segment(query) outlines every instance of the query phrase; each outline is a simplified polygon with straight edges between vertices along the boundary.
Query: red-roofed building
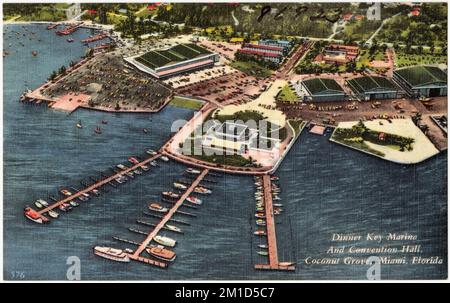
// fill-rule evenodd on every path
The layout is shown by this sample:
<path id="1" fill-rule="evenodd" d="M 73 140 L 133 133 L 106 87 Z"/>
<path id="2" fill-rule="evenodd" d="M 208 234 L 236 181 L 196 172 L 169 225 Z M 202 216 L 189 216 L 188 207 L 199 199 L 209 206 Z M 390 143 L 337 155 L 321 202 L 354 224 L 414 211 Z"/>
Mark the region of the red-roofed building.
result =
<path id="1" fill-rule="evenodd" d="M 354 16 L 353 14 L 349 13 L 348 14 L 344 14 L 342 17 L 343 21 L 344 21 L 348 22 L 353 20 Z"/>
<path id="2" fill-rule="evenodd" d="M 262 57 L 265 60 L 274 62 L 278 64 L 282 62 L 284 54 L 284 48 L 282 47 L 266 45 L 259 45 L 246 43 L 244 44 L 243 44 L 242 48 L 238 50 L 239 53 L 244 54 L 254 55 Z"/>

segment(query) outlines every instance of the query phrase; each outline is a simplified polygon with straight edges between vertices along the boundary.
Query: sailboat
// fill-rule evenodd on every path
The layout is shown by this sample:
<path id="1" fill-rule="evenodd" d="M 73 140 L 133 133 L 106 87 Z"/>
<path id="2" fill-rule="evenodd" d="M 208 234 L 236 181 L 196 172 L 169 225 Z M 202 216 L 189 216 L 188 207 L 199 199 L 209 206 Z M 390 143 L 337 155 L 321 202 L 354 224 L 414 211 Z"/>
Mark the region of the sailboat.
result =
<path id="1" fill-rule="evenodd" d="M 100 128 L 98 125 L 94 131 L 96 134 L 101 134 L 102 132 L 101 128 Z"/>
<path id="2" fill-rule="evenodd" d="M 83 127 L 80 119 L 76 125 L 77 128 L 82 128 Z"/>

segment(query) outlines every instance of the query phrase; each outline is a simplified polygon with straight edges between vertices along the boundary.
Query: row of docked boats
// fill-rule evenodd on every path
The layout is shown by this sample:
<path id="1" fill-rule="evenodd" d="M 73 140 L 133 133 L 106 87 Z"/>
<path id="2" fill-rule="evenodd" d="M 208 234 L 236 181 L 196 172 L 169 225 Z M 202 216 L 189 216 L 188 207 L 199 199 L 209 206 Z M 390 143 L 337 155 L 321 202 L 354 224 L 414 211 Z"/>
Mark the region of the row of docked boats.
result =
<path id="1" fill-rule="evenodd" d="M 266 227 L 267 224 L 266 219 L 266 207 L 264 199 L 264 194 L 263 181 L 261 176 L 255 176 L 254 180 L 254 184 L 256 189 L 255 194 L 256 207 L 255 208 L 255 220 L 256 226 L 261 227 Z M 272 201 L 276 203 L 272 203 L 273 209 L 273 215 L 277 215 L 281 214 L 283 210 L 282 207 L 283 205 L 279 202 L 281 199 L 280 197 L 281 189 L 279 185 L 274 182 L 279 180 L 279 176 L 271 176 L 271 189 Z M 268 244 L 259 244 L 258 248 L 263 250 L 257 251 L 257 254 L 263 256 L 268 256 Z M 267 236 L 267 232 L 266 228 L 262 229 L 258 229 L 254 231 L 254 235 L 263 237 Z"/>
<path id="2" fill-rule="evenodd" d="M 65 202 L 56 204 L 58 206 L 52 204 L 43 199 L 39 199 L 34 202 L 34 206 L 39 210 L 34 209 L 27 205 L 24 210 L 24 216 L 31 221 L 38 223 L 46 223 L 50 221 L 46 216 L 54 219 L 58 218 L 60 214 L 56 211 L 58 210 L 62 212 L 67 212 L 80 205 L 81 202 L 86 202 L 93 196 L 99 196 L 101 192 L 97 189 L 93 189 L 88 192 L 71 187 L 67 188 L 63 188 L 59 189 L 59 193 L 64 197 Z M 113 170 L 117 176 L 113 179 L 116 183 L 121 184 L 134 177 L 141 174 L 146 171 L 150 170 L 149 166 L 143 164 L 139 165 L 140 161 L 135 157 L 129 157 L 128 160 L 133 166 L 137 166 L 136 168 L 131 170 L 128 166 L 121 164 L 117 164 Z M 157 155 L 157 152 L 150 150 L 146 150 L 147 154 Z M 158 166 L 157 161 L 151 161 L 150 165 L 154 167 Z M 162 161 L 168 162 L 169 160 L 166 156 L 161 156 Z M 58 199 L 49 196 L 49 198 L 55 202 L 58 202 Z M 89 187 L 87 183 L 83 181 L 82 183 L 85 187 Z M 73 196 L 73 200 L 69 198 Z"/>
<path id="3" fill-rule="evenodd" d="M 191 183 L 184 181 L 177 181 L 172 184 L 176 191 L 165 191 L 161 192 L 162 202 L 158 202 L 152 201 L 148 203 L 147 208 L 151 211 L 162 215 L 151 215 L 151 217 L 160 218 L 165 218 L 174 214 L 171 210 L 173 206 L 167 207 L 162 203 L 167 203 L 173 205 L 177 203 L 174 201 L 181 199 L 186 190 L 190 187 Z M 145 248 L 145 252 L 151 257 L 166 262 L 171 262 L 175 260 L 177 254 L 172 250 L 176 245 L 178 241 L 170 236 L 159 233 L 152 238 L 152 242 Z M 128 262 L 135 257 L 130 258 L 133 251 L 129 249 L 124 250 L 113 248 L 100 246 L 96 246 L 93 253 L 107 259 L 122 262 Z M 174 219 L 168 219 L 172 222 L 166 222 L 162 228 L 168 232 L 183 233 L 182 229 L 172 223 L 188 224 L 186 222 Z M 191 207 L 202 204 L 202 200 L 190 194 L 183 202 L 190 203 L 181 206 Z M 193 192 L 202 194 L 211 193 L 211 189 L 199 185 L 194 188 Z M 142 244 L 125 239 L 117 238 L 115 239 L 138 246 Z M 155 227 L 159 224 L 137 220 L 137 223 L 143 224 Z M 194 169 L 188 169 L 187 172 L 197 176 L 201 172 Z M 143 232 L 130 228 L 128 230 L 143 234 L 147 234 L 147 232 Z M 194 216 L 194 215 L 176 210 L 178 214 Z"/>

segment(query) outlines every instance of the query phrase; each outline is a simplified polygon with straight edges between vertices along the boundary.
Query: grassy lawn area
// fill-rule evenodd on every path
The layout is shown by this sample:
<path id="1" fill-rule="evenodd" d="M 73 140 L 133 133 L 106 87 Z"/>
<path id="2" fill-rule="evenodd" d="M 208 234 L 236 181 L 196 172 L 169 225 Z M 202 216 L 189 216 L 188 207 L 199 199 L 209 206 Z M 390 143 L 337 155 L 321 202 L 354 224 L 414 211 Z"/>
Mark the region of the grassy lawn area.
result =
<path id="1" fill-rule="evenodd" d="M 118 24 L 127 19 L 127 16 L 113 13 L 109 12 L 107 14 L 108 23 L 111 24 Z"/>
<path id="2" fill-rule="evenodd" d="M 417 65 L 422 65 L 441 64 L 439 63 L 447 64 L 447 58 L 448 57 L 437 54 L 407 54 L 401 51 L 397 51 L 396 54 L 396 63 L 398 67 L 401 67 Z"/>
<path id="3" fill-rule="evenodd" d="M 214 115 L 214 117 L 213 118 L 218 120 L 221 122 L 229 121 L 230 120 L 234 121 L 239 120 L 246 122 L 250 120 L 254 121 L 258 124 L 260 120 L 264 120 L 265 118 L 260 112 L 256 111 L 253 111 L 247 110 L 245 111 L 239 111 L 235 113 L 232 115 Z"/>
<path id="4" fill-rule="evenodd" d="M 285 85 L 279 93 L 277 97 L 278 100 L 285 102 L 297 102 L 299 101 L 298 97 L 296 93 L 289 85 Z"/>
<path id="5" fill-rule="evenodd" d="M 217 164 L 234 166 L 241 167 L 255 167 L 255 165 L 251 159 L 247 159 L 239 155 L 204 155 L 200 156 L 192 156 L 200 160 L 212 163 L 217 163 Z"/>
<path id="6" fill-rule="evenodd" d="M 173 106 L 191 109 L 195 110 L 199 110 L 203 105 L 203 102 L 195 100 L 179 97 L 174 97 L 170 102 L 169 104 Z"/>
<path id="7" fill-rule="evenodd" d="M 306 122 L 302 120 L 295 120 L 291 119 L 287 122 L 291 125 L 295 132 L 295 137 L 299 135 L 303 127 L 305 126 Z"/>
<path id="8" fill-rule="evenodd" d="M 250 61 L 235 61 L 230 64 L 232 67 L 245 73 L 259 78 L 263 78 L 271 76 L 272 72 L 270 69 L 260 66 L 258 63 Z"/>

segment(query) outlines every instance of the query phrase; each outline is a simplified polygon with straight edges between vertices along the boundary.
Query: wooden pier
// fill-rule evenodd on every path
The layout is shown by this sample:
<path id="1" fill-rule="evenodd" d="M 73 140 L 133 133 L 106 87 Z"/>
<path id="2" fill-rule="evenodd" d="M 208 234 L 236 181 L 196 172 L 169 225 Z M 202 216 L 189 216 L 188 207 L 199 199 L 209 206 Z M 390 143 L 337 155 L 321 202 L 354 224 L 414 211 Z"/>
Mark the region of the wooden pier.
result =
<path id="1" fill-rule="evenodd" d="M 267 230 L 268 252 L 269 264 L 256 264 L 254 269 L 263 270 L 282 270 L 295 271 L 295 265 L 291 262 L 279 262 L 278 255 L 276 237 L 275 222 L 273 209 L 272 192 L 272 186 L 271 182 L 270 175 L 262 175 L 263 185 L 263 193 L 265 208 L 266 226 Z"/>
<path id="2" fill-rule="evenodd" d="M 49 206 L 38 211 L 37 212 L 40 216 L 44 217 L 43 213 L 44 214 L 51 210 L 58 207 L 64 203 L 66 203 L 81 196 L 82 195 L 109 183 L 114 180 L 121 176 L 142 166 L 160 157 L 160 153 L 150 157 L 128 168 L 106 178 L 98 180 L 94 178 L 91 178 L 95 183 L 61 200 L 57 201 Z"/>
<path id="3" fill-rule="evenodd" d="M 208 173 L 208 169 L 204 169 L 192 183 L 190 186 L 182 195 L 168 212 L 156 226 L 148 235 L 144 241 L 140 244 L 133 254 L 129 254 L 131 259 L 143 262 L 141 259 L 140 255 L 159 232 L 178 210 L 184 202 L 187 197 L 191 194 L 194 189 Z"/>

